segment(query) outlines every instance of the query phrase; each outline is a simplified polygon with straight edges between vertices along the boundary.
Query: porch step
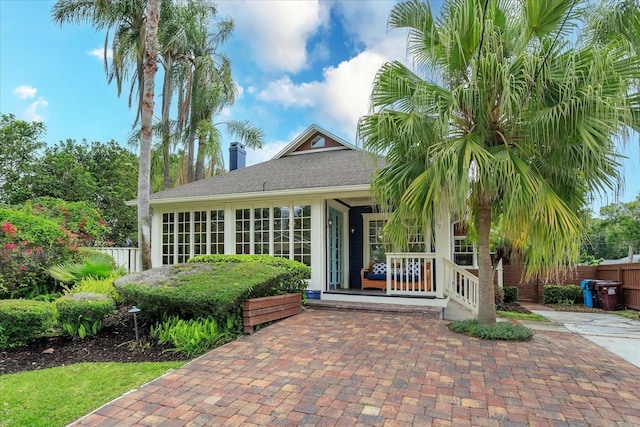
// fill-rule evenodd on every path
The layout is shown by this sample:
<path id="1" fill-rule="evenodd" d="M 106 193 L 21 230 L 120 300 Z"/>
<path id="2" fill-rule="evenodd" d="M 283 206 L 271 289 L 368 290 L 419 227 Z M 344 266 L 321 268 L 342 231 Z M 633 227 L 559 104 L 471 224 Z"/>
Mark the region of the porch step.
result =
<path id="1" fill-rule="evenodd" d="M 419 316 L 425 319 L 442 319 L 442 308 L 438 307 L 420 306 L 414 306 L 391 304 L 382 304 L 358 302 L 330 301 L 307 299 L 307 307 L 312 309 L 329 310 L 340 310 L 359 311 L 378 312 L 402 314 L 406 314 Z"/>
<path id="2" fill-rule="evenodd" d="M 453 300 L 450 300 L 448 305 L 445 309 L 444 314 L 444 319 L 446 320 L 455 321 L 469 319 L 477 317 L 473 312 L 461 304 Z"/>

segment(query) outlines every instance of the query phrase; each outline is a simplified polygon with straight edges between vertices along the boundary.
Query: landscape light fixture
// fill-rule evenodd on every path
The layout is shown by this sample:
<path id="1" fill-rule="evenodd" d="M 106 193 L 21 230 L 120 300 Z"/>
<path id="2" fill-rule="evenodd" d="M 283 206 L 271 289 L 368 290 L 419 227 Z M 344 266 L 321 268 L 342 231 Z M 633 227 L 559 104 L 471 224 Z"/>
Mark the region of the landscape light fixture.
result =
<path id="1" fill-rule="evenodd" d="M 139 334 L 137 322 L 137 313 L 141 311 L 141 309 L 140 309 L 135 306 L 133 306 L 128 312 L 133 314 L 134 321 L 135 335 L 136 342 L 139 342 Z"/>

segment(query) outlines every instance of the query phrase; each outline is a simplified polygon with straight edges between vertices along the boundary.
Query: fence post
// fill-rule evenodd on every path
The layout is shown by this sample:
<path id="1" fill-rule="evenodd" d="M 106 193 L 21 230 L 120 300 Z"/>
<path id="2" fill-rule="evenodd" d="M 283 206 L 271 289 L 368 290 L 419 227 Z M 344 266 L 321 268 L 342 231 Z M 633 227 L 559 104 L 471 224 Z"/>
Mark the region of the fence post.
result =
<path id="1" fill-rule="evenodd" d="M 503 261 L 504 260 L 500 259 L 496 268 L 497 273 L 498 285 L 499 288 L 503 288 Z"/>

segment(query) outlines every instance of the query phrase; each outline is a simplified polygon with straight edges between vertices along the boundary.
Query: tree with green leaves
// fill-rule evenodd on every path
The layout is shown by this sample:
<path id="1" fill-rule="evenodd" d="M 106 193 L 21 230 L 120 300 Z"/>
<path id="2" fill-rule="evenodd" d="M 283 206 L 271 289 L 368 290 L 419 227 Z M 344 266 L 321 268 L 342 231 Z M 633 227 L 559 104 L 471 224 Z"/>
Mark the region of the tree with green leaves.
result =
<path id="1" fill-rule="evenodd" d="M 18 203 L 28 196 L 21 187 L 16 187 L 15 183 L 26 178 L 33 176 L 38 154 L 46 144 L 40 140 L 46 130 L 44 124 L 37 122 L 30 123 L 22 120 L 17 120 L 13 114 L 1 114 L 0 119 L 0 203 L 11 204 Z"/>
<path id="2" fill-rule="evenodd" d="M 605 235 L 605 241 L 610 243 L 624 246 L 627 249 L 626 254 L 629 258 L 629 262 L 633 262 L 633 258 L 636 249 L 640 247 L 640 195 L 636 200 L 626 203 L 618 203 L 605 206 L 600 210 L 600 214 Z"/>
<path id="3" fill-rule="evenodd" d="M 479 286 L 479 322 L 487 325 L 496 321 L 492 268 L 489 241 L 492 219 L 502 213 L 505 233 L 515 247 L 526 250 L 527 273 L 558 271 L 577 261 L 583 229 L 578 213 L 588 193 L 612 188 L 618 177 L 618 156 L 613 141 L 630 126 L 638 127 L 640 100 L 629 84 L 640 75 L 640 58 L 628 54 L 628 47 L 620 43 L 597 45 L 575 25 L 586 2 L 578 0 L 540 0 L 523 2 L 504 0 L 447 0 L 442 5 L 439 16 L 434 16 L 430 4 L 417 1 L 402 2 L 393 7 L 389 20 L 390 29 L 408 29 L 408 52 L 414 64 L 412 69 L 397 61 L 384 64 L 376 75 L 371 96 L 372 112 L 360 120 L 358 134 L 366 149 L 386 155 L 386 164 L 375 176 L 371 190 L 391 213 L 384 233 L 397 245 L 406 245 L 406 221 L 432 224 L 441 206 L 473 224 L 478 234 Z M 568 36 L 578 34 L 576 42 Z"/>

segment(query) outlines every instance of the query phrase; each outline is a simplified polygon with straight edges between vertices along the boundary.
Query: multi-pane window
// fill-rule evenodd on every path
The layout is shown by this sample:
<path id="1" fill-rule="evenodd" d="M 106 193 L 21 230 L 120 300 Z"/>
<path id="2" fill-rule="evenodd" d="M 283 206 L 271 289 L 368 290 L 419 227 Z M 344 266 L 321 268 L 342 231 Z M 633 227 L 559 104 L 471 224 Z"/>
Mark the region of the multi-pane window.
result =
<path id="1" fill-rule="evenodd" d="M 210 254 L 224 254 L 224 210 L 211 210 L 210 213 L 210 223 L 211 227 L 210 232 Z"/>
<path id="2" fill-rule="evenodd" d="M 163 265 L 169 264 L 173 264 L 174 260 L 175 226 L 175 213 L 164 213 L 162 223 L 162 261 Z"/>
<path id="3" fill-rule="evenodd" d="M 457 264 L 463 266 L 474 266 L 474 247 L 473 243 L 469 241 L 466 237 L 459 237 L 455 236 L 454 239 L 453 262 Z"/>
<path id="4" fill-rule="evenodd" d="M 373 219 L 368 222 L 368 254 L 371 262 L 385 262 L 386 258 L 386 252 L 383 241 L 383 235 L 382 231 L 386 223 L 386 219 Z"/>
<path id="5" fill-rule="evenodd" d="M 197 211 L 193 212 L 194 242 L 194 256 L 208 253 L 207 252 L 207 211 Z"/>
<path id="6" fill-rule="evenodd" d="M 290 239 L 290 229 L 289 225 L 290 217 L 290 208 L 286 206 L 284 207 L 274 207 L 274 234 L 273 232 L 274 250 L 273 255 L 286 258 L 289 258 L 290 249 L 289 245 Z"/>
<path id="7" fill-rule="evenodd" d="M 294 247 L 293 259 L 301 262 L 307 265 L 311 265 L 311 207 L 307 205 L 308 206 L 295 206 L 294 209 L 293 237 Z"/>
<path id="8" fill-rule="evenodd" d="M 410 227 L 408 230 L 408 252 L 427 252 L 425 242 L 425 232 L 418 227 Z"/>
<path id="9" fill-rule="evenodd" d="M 187 261 L 190 256 L 191 227 L 190 217 L 191 218 L 190 212 L 178 212 L 177 217 L 177 251 L 176 263 L 183 263 Z"/>
<path id="10" fill-rule="evenodd" d="M 236 209 L 236 254 L 251 254 L 251 232 L 250 234 L 251 226 L 251 209 Z"/>
<path id="11" fill-rule="evenodd" d="M 254 254 L 269 254 L 269 239 L 270 229 L 269 225 L 270 221 L 270 208 L 256 208 L 254 211 Z"/>
<path id="12" fill-rule="evenodd" d="M 310 266 L 311 261 L 311 205 L 299 206 L 263 207 L 235 209 L 235 217 L 229 220 L 235 222 L 235 254 L 268 254 L 298 260 Z M 206 211 L 180 212 L 164 213 L 162 217 L 162 264 L 185 263 L 191 256 L 203 254 L 225 254 L 225 219 L 224 210 Z"/>

